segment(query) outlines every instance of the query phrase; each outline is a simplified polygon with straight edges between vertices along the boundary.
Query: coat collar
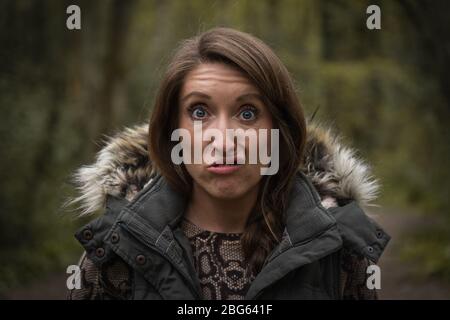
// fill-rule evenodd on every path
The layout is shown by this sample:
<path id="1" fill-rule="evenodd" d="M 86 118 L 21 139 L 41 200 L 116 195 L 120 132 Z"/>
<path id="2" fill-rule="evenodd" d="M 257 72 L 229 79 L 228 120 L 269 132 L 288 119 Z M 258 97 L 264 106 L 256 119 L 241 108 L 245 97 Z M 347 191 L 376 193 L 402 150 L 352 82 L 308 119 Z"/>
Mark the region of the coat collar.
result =
<path id="1" fill-rule="evenodd" d="M 299 243 L 303 243 L 330 228 L 336 224 L 336 218 L 321 205 L 321 201 L 317 192 L 304 174 L 299 173 L 295 179 L 288 201 L 288 205 L 285 214 L 285 220 L 286 224 L 285 237 L 287 237 L 290 245 L 295 245 Z M 186 198 L 172 189 L 163 177 L 157 175 L 151 179 L 144 189 L 125 206 L 121 219 L 130 219 L 126 216 L 131 216 L 134 220 L 137 216 L 140 221 L 147 223 L 158 234 L 163 233 L 168 226 L 172 229 L 175 229 L 184 212 L 186 204 Z"/>
<path id="2" fill-rule="evenodd" d="M 132 200 L 156 173 L 148 156 L 147 146 L 148 124 L 142 124 L 125 130 L 106 140 L 104 146 L 98 153 L 94 163 L 83 166 L 77 170 L 73 176 L 73 182 L 78 192 L 77 196 L 67 202 L 78 206 L 77 213 L 84 215 L 94 214 L 105 207 L 106 199 L 110 196 Z M 330 197 L 334 199 L 341 205 L 354 201 L 363 206 L 371 205 L 376 198 L 379 187 L 377 181 L 373 178 L 369 165 L 357 156 L 355 150 L 343 145 L 340 140 L 330 129 L 326 129 L 316 124 L 310 123 L 307 127 L 307 142 L 304 157 L 304 166 L 299 171 L 307 176 L 322 198 Z"/>

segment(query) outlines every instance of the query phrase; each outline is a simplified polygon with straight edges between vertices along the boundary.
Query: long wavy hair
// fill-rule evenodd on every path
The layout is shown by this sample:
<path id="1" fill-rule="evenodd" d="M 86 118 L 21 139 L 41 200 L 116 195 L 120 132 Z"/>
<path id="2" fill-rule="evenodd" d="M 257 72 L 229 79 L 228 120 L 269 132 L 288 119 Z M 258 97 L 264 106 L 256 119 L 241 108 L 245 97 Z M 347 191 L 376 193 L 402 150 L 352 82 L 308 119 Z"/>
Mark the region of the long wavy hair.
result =
<path id="1" fill-rule="evenodd" d="M 175 165 L 171 160 L 171 151 L 176 143 L 170 140 L 171 132 L 177 128 L 179 95 L 186 74 L 200 64 L 205 63 L 220 62 L 237 69 L 247 76 L 258 89 L 262 95 L 274 121 L 274 127 L 280 130 L 280 165 L 276 175 L 262 177 L 257 201 L 247 222 L 242 239 L 245 258 L 251 271 L 256 274 L 261 270 L 268 255 L 281 239 L 285 223 L 283 215 L 293 179 L 301 165 L 306 137 L 306 124 L 303 110 L 296 93 L 292 79 L 286 68 L 268 45 L 252 35 L 229 28 L 215 28 L 183 41 L 173 56 L 160 84 L 151 116 L 149 130 L 149 149 L 150 157 L 155 167 L 174 189 L 188 195 L 192 187 L 192 181 L 184 165 Z"/>

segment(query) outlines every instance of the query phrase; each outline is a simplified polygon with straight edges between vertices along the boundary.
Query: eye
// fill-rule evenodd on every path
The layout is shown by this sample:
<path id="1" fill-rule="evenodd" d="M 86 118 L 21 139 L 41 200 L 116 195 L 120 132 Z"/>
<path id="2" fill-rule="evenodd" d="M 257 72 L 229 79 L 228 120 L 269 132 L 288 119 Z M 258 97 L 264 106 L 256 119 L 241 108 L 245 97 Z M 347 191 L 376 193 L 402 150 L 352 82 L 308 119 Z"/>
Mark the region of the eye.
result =
<path id="1" fill-rule="evenodd" d="M 255 120 L 257 115 L 257 109 L 251 106 L 248 106 L 240 112 L 239 116 L 240 118 L 241 119 L 245 121 L 250 121 Z"/>
<path id="2" fill-rule="evenodd" d="M 208 114 L 203 105 L 198 105 L 196 106 L 195 106 L 190 109 L 192 119 L 201 120 L 205 118 L 207 115 Z"/>

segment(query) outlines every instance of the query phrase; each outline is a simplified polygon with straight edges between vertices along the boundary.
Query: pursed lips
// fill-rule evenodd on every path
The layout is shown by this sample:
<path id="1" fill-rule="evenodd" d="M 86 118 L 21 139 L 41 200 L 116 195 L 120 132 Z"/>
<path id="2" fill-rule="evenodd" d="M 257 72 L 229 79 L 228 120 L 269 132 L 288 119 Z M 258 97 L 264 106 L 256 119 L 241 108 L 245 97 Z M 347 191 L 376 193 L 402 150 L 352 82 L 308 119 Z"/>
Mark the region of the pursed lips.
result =
<path id="1" fill-rule="evenodd" d="M 245 164 L 245 159 L 236 157 L 232 158 L 224 159 L 221 159 L 222 161 L 217 160 L 215 161 L 211 164 L 208 167 L 228 166 L 237 166 Z"/>
<path id="2" fill-rule="evenodd" d="M 207 170 L 212 173 L 217 174 L 225 175 L 226 174 L 230 174 L 238 170 L 242 165 L 243 164 L 238 164 L 238 159 L 235 157 L 232 162 L 232 163 L 227 164 L 225 159 L 225 163 L 219 163 L 222 161 L 216 161 L 207 167 Z M 232 161 L 227 161 L 230 162 Z"/>

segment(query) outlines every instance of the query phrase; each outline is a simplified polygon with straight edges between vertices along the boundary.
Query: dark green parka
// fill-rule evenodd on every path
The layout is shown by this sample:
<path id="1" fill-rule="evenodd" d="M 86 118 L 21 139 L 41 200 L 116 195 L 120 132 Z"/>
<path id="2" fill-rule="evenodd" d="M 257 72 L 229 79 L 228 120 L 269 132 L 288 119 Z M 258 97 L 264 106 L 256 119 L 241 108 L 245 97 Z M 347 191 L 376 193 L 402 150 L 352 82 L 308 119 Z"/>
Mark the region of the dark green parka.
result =
<path id="1" fill-rule="evenodd" d="M 179 226 L 186 204 L 186 199 L 171 189 L 163 177 L 153 171 L 146 150 L 146 124 L 125 131 L 112 138 L 99 154 L 95 164 L 81 168 L 75 175 L 81 195 L 77 200 L 82 202 L 84 213 L 89 213 L 105 205 L 104 214 L 90 222 L 76 233 L 76 237 L 86 250 L 80 262 L 83 288 L 70 290 L 68 298 L 77 299 L 201 299 L 200 287 L 189 242 Z M 376 292 L 366 287 L 367 265 L 377 262 L 389 240 L 389 236 L 359 207 L 374 199 L 377 186 L 368 173 L 368 166 L 355 157 L 353 151 L 344 147 L 328 132 L 309 126 L 305 169 L 299 171 L 295 179 L 284 216 L 285 230 L 281 241 L 267 258 L 263 268 L 252 282 L 246 296 L 247 299 L 337 299 L 346 298 L 367 299 L 376 297 Z"/>

